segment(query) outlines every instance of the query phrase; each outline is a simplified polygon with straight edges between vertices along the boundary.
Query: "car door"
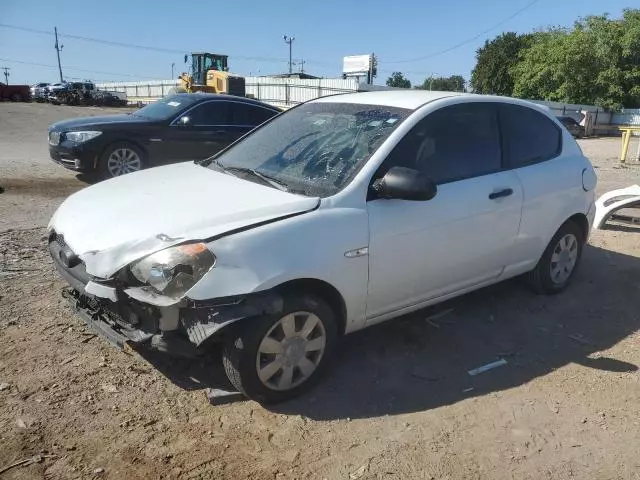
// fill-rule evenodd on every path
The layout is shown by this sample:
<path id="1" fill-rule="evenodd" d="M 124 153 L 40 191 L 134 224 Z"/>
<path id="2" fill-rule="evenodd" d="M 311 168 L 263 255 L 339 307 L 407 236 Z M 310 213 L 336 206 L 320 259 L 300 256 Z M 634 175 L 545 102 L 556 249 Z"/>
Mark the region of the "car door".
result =
<path id="1" fill-rule="evenodd" d="M 234 141 L 277 114 L 278 113 L 275 109 L 271 109 L 258 105 L 236 101 L 230 101 L 231 131 L 230 136 Z"/>
<path id="2" fill-rule="evenodd" d="M 532 269 L 539 259 L 555 231 L 566 219 L 565 206 L 584 203 L 584 193 L 582 181 L 582 158 L 567 159 L 561 158 L 562 148 L 562 131 L 549 117 L 531 108 L 513 104 L 502 104 L 500 108 L 500 120 L 503 137 L 505 163 L 519 179 L 525 192 L 520 230 L 517 242 L 517 263 L 513 266 L 516 273 Z"/>
<path id="3" fill-rule="evenodd" d="M 437 195 L 429 201 L 415 201 L 370 198 L 367 203 L 370 229 L 369 252 L 370 270 L 367 305 L 368 322 L 375 323 L 391 313 L 410 309 L 434 299 L 495 281 L 512 260 L 514 243 L 518 233 L 524 191 L 517 177 L 513 172 L 503 170 L 497 107 L 491 103 L 463 103 L 438 109 L 423 119 L 398 143 L 371 181 L 380 178 L 390 168 L 397 165 L 421 170 L 437 184 Z"/>
<path id="4" fill-rule="evenodd" d="M 232 141 L 233 133 L 229 128 L 231 122 L 230 113 L 230 102 L 223 100 L 211 100 L 197 104 L 177 117 L 170 125 L 162 143 L 163 155 L 168 161 L 197 160 L 206 158 L 218 152 Z"/>

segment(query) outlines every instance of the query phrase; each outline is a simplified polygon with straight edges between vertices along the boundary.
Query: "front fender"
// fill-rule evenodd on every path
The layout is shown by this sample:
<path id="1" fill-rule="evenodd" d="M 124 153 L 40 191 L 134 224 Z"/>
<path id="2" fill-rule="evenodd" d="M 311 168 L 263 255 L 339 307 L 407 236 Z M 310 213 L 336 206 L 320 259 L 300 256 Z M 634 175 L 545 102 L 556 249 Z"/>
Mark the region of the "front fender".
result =
<path id="1" fill-rule="evenodd" d="M 347 331 L 355 329 L 365 320 L 368 274 L 368 259 L 367 255 L 349 258 L 345 256 L 346 252 L 368 246 L 368 217 L 365 209 L 341 208 L 322 208 L 304 215 L 286 219 L 214 240 L 208 246 L 216 256 L 216 265 L 187 294 L 191 300 L 200 301 L 214 298 L 238 296 L 269 290 L 285 282 L 300 279 L 318 279 L 334 287 L 344 299 L 347 311 Z"/>

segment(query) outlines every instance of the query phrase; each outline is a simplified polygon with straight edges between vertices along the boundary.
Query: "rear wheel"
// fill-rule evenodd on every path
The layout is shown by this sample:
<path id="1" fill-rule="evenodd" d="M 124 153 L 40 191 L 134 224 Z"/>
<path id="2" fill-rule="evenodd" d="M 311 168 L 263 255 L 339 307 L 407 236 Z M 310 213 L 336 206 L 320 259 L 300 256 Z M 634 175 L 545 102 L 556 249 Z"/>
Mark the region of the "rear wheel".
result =
<path id="1" fill-rule="evenodd" d="M 107 147 L 101 157 L 98 166 L 98 171 L 100 179 L 105 179 L 112 178 L 144 169 L 145 161 L 142 151 L 137 147 L 127 142 L 120 142 Z"/>
<path id="2" fill-rule="evenodd" d="M 566 288 L 569 284 L 577 268 L 581 258 L 584 241 L 583 232 L 575 222 L 568 221 L 558 230 L 550 242 L 534 270 L 529 273 L 528 278 L 529 282 L 536 292 L 550 294 L 558 293 Z"/>
<path id="3" fill-rule="evenodd" d="M 268 315 L 242 320 L 230 333 L 225 342 L 223 353 L 223 364 L 228 377 L 232 384 L 247 397 L 262 403 L 273 403 L 286 400 L 299 395 L 316 383 L 327 366 L 336 343 L 337 333 L 336 319 L 332 310 L 324 300 L 314 295 L 302 294 L 303 295 L 285 297 L 283 312 L 275 315 Z"/>

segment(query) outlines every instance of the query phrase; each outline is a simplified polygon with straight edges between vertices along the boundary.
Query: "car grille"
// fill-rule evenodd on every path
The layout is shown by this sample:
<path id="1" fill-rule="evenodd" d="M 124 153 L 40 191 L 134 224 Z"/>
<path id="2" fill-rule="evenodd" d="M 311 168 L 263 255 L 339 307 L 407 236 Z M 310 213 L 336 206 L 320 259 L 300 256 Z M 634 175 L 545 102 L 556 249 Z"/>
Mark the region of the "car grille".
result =
<path id="1" fill-rule="evenodd" d="M 52 236 L 51 241 L 54 241 L 56 242 L 61 246 L 59 247 L 64 248 L 68 247 L 68 246 L 64 240 L 64 236 L 60 234 L 54 233 Z"/>
<path id="2" fill-rule="evenodd" d="M 52 145 L 58 145 L 60 142 L 60 132 L 49 132 L 49 144 Z"/>

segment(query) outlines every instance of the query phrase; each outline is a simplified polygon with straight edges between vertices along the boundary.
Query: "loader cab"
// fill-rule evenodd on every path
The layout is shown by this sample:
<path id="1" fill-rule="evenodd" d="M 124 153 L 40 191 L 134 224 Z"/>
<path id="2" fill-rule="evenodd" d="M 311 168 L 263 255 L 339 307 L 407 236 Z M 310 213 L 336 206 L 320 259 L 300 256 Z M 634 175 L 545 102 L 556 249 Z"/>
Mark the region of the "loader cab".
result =
<path id="1" fill-rule="evenodd" d="M 207 85 L 207 72 L 211 70 L 226 72 L 228 71 L 228 57 L 229 56 L 209 53 L 192 53 L 191 56 L 192 60 L 191 73 L 194 85 Z"/>

